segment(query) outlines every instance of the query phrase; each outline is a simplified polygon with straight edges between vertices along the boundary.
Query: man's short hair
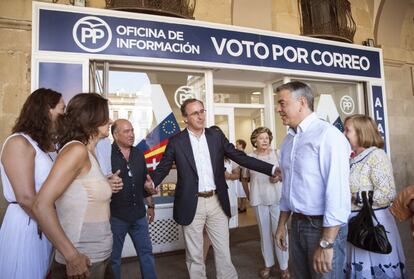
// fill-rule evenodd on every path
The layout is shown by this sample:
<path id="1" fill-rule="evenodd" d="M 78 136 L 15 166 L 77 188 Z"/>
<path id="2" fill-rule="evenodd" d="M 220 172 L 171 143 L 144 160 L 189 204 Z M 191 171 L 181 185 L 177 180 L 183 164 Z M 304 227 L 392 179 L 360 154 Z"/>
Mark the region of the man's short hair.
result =
<path id="1" fill-rule="evenodd" d="M 188 105 L 195 102 L 199 102 L 204 108 L 204 105 L 202 101 L 195 98 L 189 98 L 191 99 L 186 99 L 182 104 L 180 108 L 182 116 L 187 116 L 186 108 L 187 106 Z"/>
<path id="2" fill-rule="evenodd" d="M 114 134 L 117 128 L 117 121 L 114 121 L 112 125 L 111 126 L 111 133 L 113 137 L 114 135 Z"/>
<path id="3" fill-rule="evenodd" d="M 307 100 L 308 108 L 312 111 L 314 111 L 314 94 L 310 86 L 305 83 L 298 81 L 292 81 L 294 82 L 289 82 L 277 87 L 276 92 L 277 93 L 282 92 L 280 91 L 286 90 L 290 91 L 293 97 L 296 99 L 303 97 Z"/>
<path id="4" fill-rule="evenodd" d="M 239 140 L 236 140 L 236 144 L 240 144 L 242 146 L 243 150 L 245 149 L 247 144 L 245 140 L 241 139 L 237 139 Z"/>

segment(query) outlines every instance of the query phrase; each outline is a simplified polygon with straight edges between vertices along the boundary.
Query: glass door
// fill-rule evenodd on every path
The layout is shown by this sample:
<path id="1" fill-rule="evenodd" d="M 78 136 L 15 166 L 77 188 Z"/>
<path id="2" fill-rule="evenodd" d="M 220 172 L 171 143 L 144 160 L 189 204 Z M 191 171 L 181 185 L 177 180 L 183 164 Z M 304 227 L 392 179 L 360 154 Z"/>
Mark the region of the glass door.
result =
<path id="1" fill-rule="evenodd" d="M 224 133 L 231 143 L 235 144 L 236 140 L 243 139 L 247 144 L 245 152 L 249 153 L 253 151 L 250 141 L 250 136 L 254 129 L 264 125 L 264 108 L 259 108 L 237 107 L 237 105 L 225 105 L 215 104 L 214 111 L 214 122 Z M 240 215 L 237 214 L 230 219 L 229 224 L 230 228 L 246 225 L 252 225 L 256 224 L 254 216 Z M 239 181 L 228 181 L 229 191 L 230 206 L 234 208 L 233 212 L 237 212 L 238 193 L 240 190 L 238 185 Z"/>
<path id="2" fill-rule="evenodd" d="M 225 107 L 215 106 L 214 109 L 214 121 L 215 125 L 219 127 L 223 132 L 229 140 L 230 142 L 235 143 L 234 114 L 234 109 L 231 107 Z M 238 214 L 237 216 L 238 205 L 237 190 L 234 186 L 234 181 L 227 181 L 228 187 L 229 200 L 232 213 L 237 213 L 229 219 L 229 228 L 233 228 L 238 227 Z M 232 170 L 227 168 L 231 168 L 231 161 L 223 162 L 226 169 L 225 171 L 231 173 Z"/>
<path id="3" fill-rule="evenodd" d="M 235 142 L 235 131 L 234 124 L 235 126 L 234 115 L 234 108 L 230 107 L 224 107 L 216 106 L 214 109 L 214 121 L 215 125 L 219 127 L 223 132 L 232 144 L 233 143 Z"/>

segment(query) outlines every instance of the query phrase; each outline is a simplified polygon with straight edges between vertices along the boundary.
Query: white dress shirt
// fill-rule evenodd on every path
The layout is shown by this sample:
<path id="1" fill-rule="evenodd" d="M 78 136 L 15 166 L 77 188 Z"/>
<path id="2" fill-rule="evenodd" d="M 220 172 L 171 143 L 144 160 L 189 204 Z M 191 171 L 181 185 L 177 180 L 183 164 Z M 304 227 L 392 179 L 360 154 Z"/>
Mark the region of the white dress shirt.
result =
<path id="1" fill-rule="evenodd" d="M 316 114 L 312 113 L 299 124 L 296 132 L 290 128 L 281 148 L 280 164 L 282 171 L 283 180 L 282 195 L 280 206 L 281 211 L 288 211 L 300 213 L 307 215 L 324 215 L 323 226 L 328 227 L 346 224 L 351 210 L 351 197 L 349 183 L 349 168 L 350 146 L 344 135 L 335 127 L 324 121 L 317 118 Z"/>
<path id="2" fill-rule="evenodd" d="M 196 166 L 197 172 L 199 179 L 198 188 L 199 192 L 203 192 L 207 191 L 216 190 L 214 179 L 214 175 L 212 167 L 211 159 L 209 150 L 205 134 L 205 129 L 199 137 L 197 136 L 188 129 L 192 150 Z"/>

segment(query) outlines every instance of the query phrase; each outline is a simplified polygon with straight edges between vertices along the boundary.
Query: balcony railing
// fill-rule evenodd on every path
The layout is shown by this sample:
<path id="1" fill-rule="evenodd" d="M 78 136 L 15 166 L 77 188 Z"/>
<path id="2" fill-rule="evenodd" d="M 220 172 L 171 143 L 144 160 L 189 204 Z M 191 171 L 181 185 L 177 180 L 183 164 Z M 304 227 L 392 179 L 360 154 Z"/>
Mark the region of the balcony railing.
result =
<path id="1" fill-rule="evenodd" d="M 196 3 L 196 0 L 106 0 L 106 8 L 110 9 L 151 14 L 161 15 L 175 17 L 194 19 L 193 15 Z"/>
<path id="2" fill-rule="evenodd" d="M 349 1 L 345 0 L 298 0 L 302 20 L 301 25 L 301 29 L 302 35 L 339 41 L 353 43 L 353 39 L 356 31 L 356 25 L 351 13 L 351 5 Z"/>

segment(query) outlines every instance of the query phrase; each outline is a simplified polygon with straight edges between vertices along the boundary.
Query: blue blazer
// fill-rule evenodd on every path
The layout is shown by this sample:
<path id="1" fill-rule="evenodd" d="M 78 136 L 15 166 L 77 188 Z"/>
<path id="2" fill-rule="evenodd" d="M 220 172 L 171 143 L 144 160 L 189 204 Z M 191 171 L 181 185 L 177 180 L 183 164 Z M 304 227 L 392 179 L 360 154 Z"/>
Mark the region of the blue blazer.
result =
<path id="1" fill-rule="evenodd" d="M 174 220 L 181 225 L 187 225 L 191 224 L 194 218 L 197 206 L 198 199 L 197 195 L 198 191 L 198 176 L 192 149 L 188 131 L 189 130 L 185 129 L 170 139 L 162 158 L 155 171 L 150 174 L 153 180 L 155 185 L 159 185 L 168 174 L 175 160 L 177 171 L 177 178 L 173 214 Z M 226 215 L 230 217 L 230 207 L 226 181 L 224 175 L 225 170 L 224 165 L 224 155 L 237 163 L 242 166 L 271 176 L 273 165 L 246 155 L 245 153 L 236 149 L 227 139 L 222 132 L 209 128 L 205 128 L 205 134 L 210 154 L 216 190 L 221 206 Z"/>

